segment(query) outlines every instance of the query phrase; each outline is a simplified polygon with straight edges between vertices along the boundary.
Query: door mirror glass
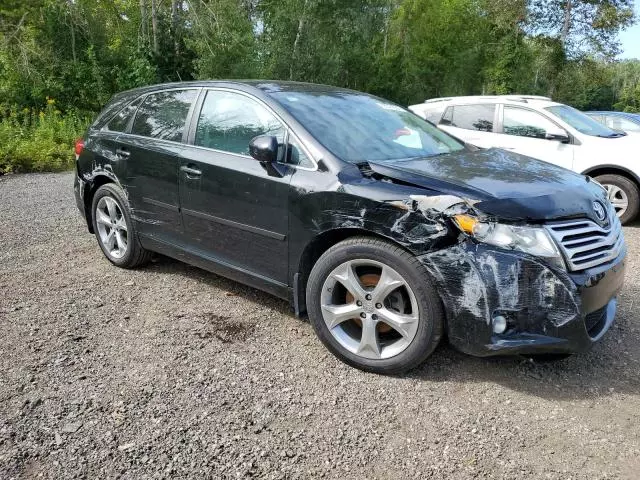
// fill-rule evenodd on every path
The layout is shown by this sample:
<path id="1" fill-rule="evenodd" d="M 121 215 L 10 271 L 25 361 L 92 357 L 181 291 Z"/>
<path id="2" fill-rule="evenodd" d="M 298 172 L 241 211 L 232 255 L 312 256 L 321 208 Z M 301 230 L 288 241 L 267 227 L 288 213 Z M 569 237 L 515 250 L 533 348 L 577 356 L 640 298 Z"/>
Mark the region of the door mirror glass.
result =
<path id="1" fill-rule="evenodd" d="M 546 130 L 545 138 L 548 140 L 554 140 L 559 141 L 563 143 L 569 143 L 570 139 L 566 131 L 559 128 L 555 128 Z"/>
<path id="2" fill-rule="evenodd" d="M 253 138 L 249 144 L 249 152 L 252 157 L 262 163 L 271 163 L 277 161 L 278 153 L 278 141 L 275 136 L 261 135 Z"/>

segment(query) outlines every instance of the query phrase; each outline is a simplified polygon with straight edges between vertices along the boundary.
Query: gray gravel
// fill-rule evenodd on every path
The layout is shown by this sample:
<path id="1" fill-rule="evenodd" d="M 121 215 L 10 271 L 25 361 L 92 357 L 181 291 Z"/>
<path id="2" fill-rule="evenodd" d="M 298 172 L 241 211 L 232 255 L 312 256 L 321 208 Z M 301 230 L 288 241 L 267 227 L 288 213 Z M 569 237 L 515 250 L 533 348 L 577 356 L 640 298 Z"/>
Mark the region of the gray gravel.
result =
<path id="1" fill-rule="evenodd" d="M 161 478 L 175 477 L 244 478 L 529 478 L 572 479 L 637 478 L 640 467 L 640 324 L 636 314 L 640 281 L 640 231 L 637 226 L 626 228 L 630 265 L 616 325 L 592 351 L 557 364 L 535 364 L 519 358 L 475 359 L 442 345 L 423 367 L 404 377 L 389 378 L 360 372 L 338 362 L 318 343 L 309 324 L 294 317 L 285 302 L 204 271 L 162 257 L 146 268 L 128 272 L 109 265 L 80 219 L 72 195 L 72 174 L 0 176 L 0 330 L 2 337 L 0 360 L 0 478 Z"/>

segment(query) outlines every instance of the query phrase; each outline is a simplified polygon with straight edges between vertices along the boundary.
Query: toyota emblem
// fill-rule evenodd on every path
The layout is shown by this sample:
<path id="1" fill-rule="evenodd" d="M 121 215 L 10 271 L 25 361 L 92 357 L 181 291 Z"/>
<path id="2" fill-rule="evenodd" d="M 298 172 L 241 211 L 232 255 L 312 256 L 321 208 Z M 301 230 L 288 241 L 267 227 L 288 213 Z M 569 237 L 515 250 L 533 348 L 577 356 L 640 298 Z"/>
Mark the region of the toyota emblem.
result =
<path id="1" fill-rule="evenodd" d="M 596 216 L 598 220 L 602 222 L 605 221 L 606 217 L 606 211 L 604 207 L 601 202 L 595 201 L 593 203 L 593 208 Z"/>

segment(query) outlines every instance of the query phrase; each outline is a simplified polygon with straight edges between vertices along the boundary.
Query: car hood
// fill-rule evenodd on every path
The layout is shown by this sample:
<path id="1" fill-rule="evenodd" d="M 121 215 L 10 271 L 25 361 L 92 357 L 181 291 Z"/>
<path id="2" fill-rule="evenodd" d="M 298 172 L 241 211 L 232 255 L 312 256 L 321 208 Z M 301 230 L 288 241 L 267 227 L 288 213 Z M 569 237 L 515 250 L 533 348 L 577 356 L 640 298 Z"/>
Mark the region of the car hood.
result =
<path id="1" fill-rule="evenodd" d="M 586 177 L 557 166 L 528 157 L 498 149 L 465 151 L 425 158 L 382 162 L 369 162 L 370 168 L 378 174 L 407 183 L 422 187 L 441 194 L 456 195 L 476 202 L 476 208 L 489 215 L 506 220 L 541 221 L 562 218 L 586 216 L 598 222 L 593 207 L 594 200 L 606 202 L 604 191 Z"/>

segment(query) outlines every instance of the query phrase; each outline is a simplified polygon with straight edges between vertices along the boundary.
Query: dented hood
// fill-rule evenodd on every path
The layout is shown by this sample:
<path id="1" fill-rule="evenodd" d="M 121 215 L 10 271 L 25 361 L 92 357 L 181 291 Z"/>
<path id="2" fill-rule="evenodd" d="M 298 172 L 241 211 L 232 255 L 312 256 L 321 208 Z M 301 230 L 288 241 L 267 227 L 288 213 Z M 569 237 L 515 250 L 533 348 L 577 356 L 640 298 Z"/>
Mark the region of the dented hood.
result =
<path id="1" fill-rule="evenodd" d="M 371 169 L 378 174 L 431 190 L 436 194 L 443 193 L 477 201 L 476 208 L 489 215 L 508 220 L 526 220 L 539 221 L 560 218 L 586 216 L 597 221 L 593 208 L 593 200 L 607 201 L 603 190 L 584 176 L 554 165 L 528 157 L 498 149 L 489 149 L 478 151 L 465 151 L 425 158 L 380 163 L 370 162 Z"/>

